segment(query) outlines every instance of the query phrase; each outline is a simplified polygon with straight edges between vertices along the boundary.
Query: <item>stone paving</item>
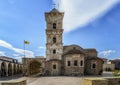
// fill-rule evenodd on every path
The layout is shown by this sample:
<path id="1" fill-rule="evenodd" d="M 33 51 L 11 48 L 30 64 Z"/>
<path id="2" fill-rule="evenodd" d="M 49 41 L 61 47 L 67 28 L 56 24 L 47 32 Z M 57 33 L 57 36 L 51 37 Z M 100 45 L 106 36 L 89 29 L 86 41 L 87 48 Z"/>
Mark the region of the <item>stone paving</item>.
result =
<path id="1" fill-rule="evenodd" d="M 102 75 L 104 76 L 90 76 L 76 77 L 60 76 L 54 77 L 43 77 L 39 76 L 35 77 L 21 77 L 21 79 L 26 79 L 27 81 L 27 85 L 82 85 L 82 79 L 92 77 L 110 77 L 113 75 L 109 72 L 107 72 Z"/>
<path id="2" fill-rule="evenodd" d="M 36 78 L 28 79 L 27 84 L 30 85 L 81 85 L 81 78 L 79 77 L 43 77 L 39 78 Z"/>

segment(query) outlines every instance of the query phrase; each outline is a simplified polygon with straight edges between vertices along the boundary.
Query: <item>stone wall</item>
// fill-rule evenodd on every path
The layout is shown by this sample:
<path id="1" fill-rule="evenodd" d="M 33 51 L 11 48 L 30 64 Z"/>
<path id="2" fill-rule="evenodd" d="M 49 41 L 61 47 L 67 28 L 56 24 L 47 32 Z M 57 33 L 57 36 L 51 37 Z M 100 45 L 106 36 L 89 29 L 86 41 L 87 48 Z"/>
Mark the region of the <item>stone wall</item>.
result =
<path id="1" fill-rule="evenodd" d="M 86 51 L 86 55 L 90 57 L 87 58 L 92 57 L 96 57 L 97 56 L 97 52 L 96 49 L 83 49 Z"/>
<path id="2" fill-rule="evenodd" d="M 57 11 L 59 10 L 53 9 L 52 11 L 48 12 L 45 13 L 46 25 L 47 25 L 46 28 L 47 26 L 46 31 L 46 60 L 48 61 L 54 59 L 56 59 L 61 60 L 62 58 L 63 50 L 62 35 L 63 33 L 62 24 L 64 13 L 62 12 Z"/>
<path id="3" fill-rule="evenodd" d="M 103 70 L 103 62 L 99 59 L 97 57 L 94 59 L 90 59 L 85 61 L 85 74 L 88 75 L 101 75 Z M 95 64 L 95 68 L 93 68 L 93 64 Z"/>
<path id="4" fill-rule="evenodd" d="M 82 54 L 67 54 L 69 55 L 65 55 L 64 58 L 64 75 L 71 75 L 69 76 L 74 75 L 83 75 L 84 73 L 84 57 L 86 57 Z M 75 61 L 77 61 L 77 65 L 75 67 L 74 62 Z M 70 66 L 68 66 L 68 60 L 70 62 Z M 81 64 L 81 60 L 82 62 L 82 67 Z"/>
<path id="5" fill-rule="evenodd" d="M 4 60 L 0 60 L 0 77 L 2 77 L 0 78 L 14 75 L 21 74 L 22 74 L 22 64 L 13 62 L 11 60 L 11 62 L 6 60 L 6 61 Z"/>
<path id="6" fill-rule="evenodd" d="M 103 70 L 106 71 L 111 71 L 115 70 L 115 64 L 110 64 L 107 63 L 103 64 Z"/>
<path id="7" fill-rule="evenodd" d="M 22 58 L 23 67 L 22 71 L 23 69 L 23 75 L 28 76 L 30 76 L 30 64 L 35 61 L 39 63 L 40 63 L 40 69 L 43 70 L 44 70 L 45 66 L 45 58 L 43 57 L 38 57 L 34 58 Z"/>
<path id="8" fill-rule="evenodd" d="M 98 78 L 91 78 L 87 79 L 83 79 L 83 83 L 82 81 L 83 84 L 81 85 L 108 85 L 108 83 L 106 79 Z"/>
<path id="9" fill-rule="evenodd" d="M 83 85 L 120 85 L 120 77 L 117 78 L 116 76 L 116 78 L 112 77 L 110 78 L 89 78 L 83 79 L 82 84 Z"/>
<path id="10" fill-rule="evenodd" d="M 61 61 L 59 60 L 49 60 L 51 61 L 46 61 L 45 71 L 45 75 L 50 76 L 56 76 L 61 75 Z"/>
<path id="11" fill-rule="evenodd" d="M 1 80 L 0 85 L 27 85 L 26 82 L 26 80 L 12 80 L 10 81 L 2 81 Z"/>
<path id="12" fill-rule="evenodd" d="M 115 77 L 117 78 L 106 78 L 108 81 L 108 85 L 120 85 L 120 76 L 119 78 Z"/>

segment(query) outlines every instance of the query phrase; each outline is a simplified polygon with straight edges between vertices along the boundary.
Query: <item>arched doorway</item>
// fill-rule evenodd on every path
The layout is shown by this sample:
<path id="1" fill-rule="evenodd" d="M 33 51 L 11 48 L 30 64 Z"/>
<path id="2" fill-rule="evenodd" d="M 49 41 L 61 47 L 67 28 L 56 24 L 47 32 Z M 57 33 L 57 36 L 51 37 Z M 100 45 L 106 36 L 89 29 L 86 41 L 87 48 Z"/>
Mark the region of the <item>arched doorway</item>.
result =
<path id="1" fill-rule="evenodd" d="M 19 65 L 17 63 L 16 68 L 16 74 L 19 74 Z"/>
<path id="2" fill-rule="evenodd" d="M 16 69 L 16 64 L 12 65 L 14 66 L 13 71 L 14 69 L 14 75 L 16 75 L 17 71 L 16 72 L 17 67 Z"/>
<path id="3" fill-rule="evenodd" d="M 20 65 L 18 63 L 18 74 L 20 74 Z"/>
<path id="4" fill-rule="evenodd" d="M 38 61 L 34 60 L 30 62 L 29 67 L 29 74 L 32 75 L 40 73 L 41 69 L 41 67 L 40 69 L 41 65 Z"/>
<path id="5" fill-rule="evenodd" d="M 20 65 L 20 75 L 22 72 L 22 65 Z"/>
<path id="6" fill-rule="evenodd" d="M 12 64 L 10 62 L 8 65 L 8 76 L 12 76 Z"/>
<path id="7" fill-rule="evenodd" d="M 3 62 L 1 64 L 1 77 L 5 77 L 6 75 L 6 64 L 7 63 Z"/>

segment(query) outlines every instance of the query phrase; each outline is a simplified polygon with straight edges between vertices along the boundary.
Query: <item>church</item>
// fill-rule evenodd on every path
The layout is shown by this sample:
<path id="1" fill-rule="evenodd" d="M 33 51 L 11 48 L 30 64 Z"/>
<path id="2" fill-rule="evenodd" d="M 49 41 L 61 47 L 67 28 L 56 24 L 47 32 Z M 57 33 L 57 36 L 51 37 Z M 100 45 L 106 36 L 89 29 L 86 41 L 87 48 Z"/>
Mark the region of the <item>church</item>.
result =
<path id="1" fill-rule="evenodd" d="M 101 75 L 103 71 L 102 67 L 103 63 L 102 59 L 98 57 L 97 52 L 97 50 L 93 48 L 85 49 L 79 46 L 80 45 L 74 45 L 76 44 L 64 46 L 63 44 L 63 40 L 62 38 L 64 30 L 63 27 L 63 23 L 64 13 L 59 11 L 55 8 L 53 8 L 50 12 L 46 12 L 45 14 L 46 24 L 46 58 L 43 57 L 43 58 L 38 59 L 34 58 L 29 59 L 27 58 L 23 58 L 23 63 L 24 69 L 23 71 L 25 75 L 29 75 L 34 72 L 35 72 L 35 70 L 36 69 L 37 69 L 36 72 L 36 73 L 39 72 L 39 67 L 41 67 L 43 72 L 43 75 L 50 76 L 58 76 L 62 75 L 69 76 L 74 76 L 91 75 Z M 34 61 L 39 63 L 37 64 L 42 66 L 38 66 L 35 68 L 34 63 L 32 66 L 32 63 L 30 63 Z M 30 70 L 34 70 L 33 72 Z M 40 61 L 42 59 L 41 63 Z M 37 68 L 38 67 L 38 70 Z"/>

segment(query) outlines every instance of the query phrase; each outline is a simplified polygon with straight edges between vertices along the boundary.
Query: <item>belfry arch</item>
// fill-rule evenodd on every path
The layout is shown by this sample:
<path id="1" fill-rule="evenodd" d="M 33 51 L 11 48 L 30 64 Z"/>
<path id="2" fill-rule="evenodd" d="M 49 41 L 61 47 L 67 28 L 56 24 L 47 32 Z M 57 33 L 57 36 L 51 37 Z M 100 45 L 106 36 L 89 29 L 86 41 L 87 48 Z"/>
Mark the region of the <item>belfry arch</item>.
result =
<path id="1" fill-rule="evenodd" d="M 33 60 L 29 62 L 29 75 L 32 75 L 40 73 L 42 68 L 41 67 L 41 63 L 36 60 Z"/>

